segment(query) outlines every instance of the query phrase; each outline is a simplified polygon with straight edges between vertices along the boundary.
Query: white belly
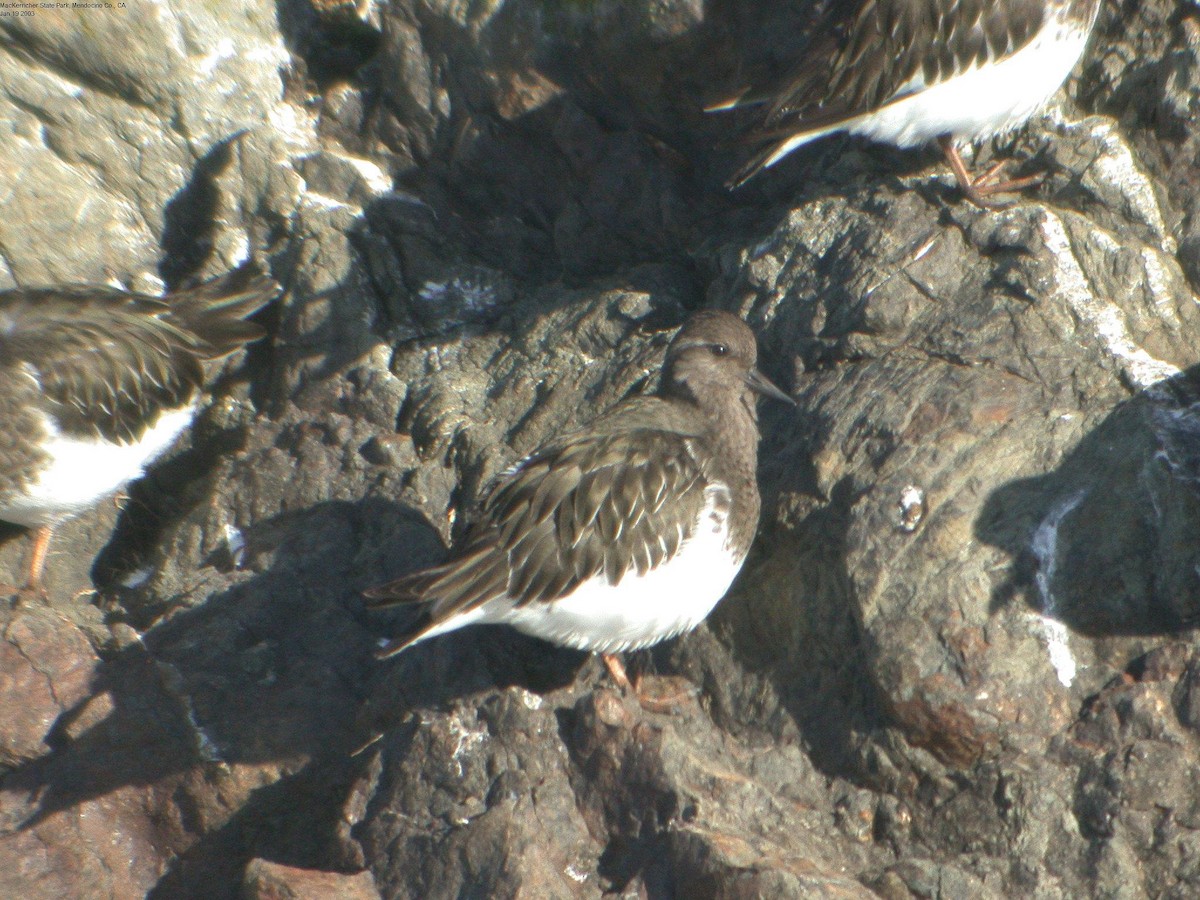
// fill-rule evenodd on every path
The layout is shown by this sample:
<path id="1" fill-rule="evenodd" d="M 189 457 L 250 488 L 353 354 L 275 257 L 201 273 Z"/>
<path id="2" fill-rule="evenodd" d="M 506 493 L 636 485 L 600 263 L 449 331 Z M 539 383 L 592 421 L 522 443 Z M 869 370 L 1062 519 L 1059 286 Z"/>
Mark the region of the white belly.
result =
<path id="1" fill-rule="evenodd" d="M 501 597 L 454 617 L 423 634 L 421 640 L 472 624 L 507 624 L 523 632 L 563 646 L 605 654 L 647 647 L 698 627 L 725 594 L 745 559 L 728 548 L 727 489 L 722 485 L 714 485 L 693 535 L 670 560 L 641 576 L 632 568 L 613 586 L 600 574 L 558 600 L 515 607 L 511 598 Z M 717 493 L 726 498 L 723 503 L 713 503 Z"/>
<path id="2" fill-rule="evenodd" d="M 532 603 L 515 610 L 507 600 L 501 605 L 506 608 L 486 612 L 482 621 L 505 622 L 525 633 L 565 646 L 602 653 L 614 653 L 646 647 L 696 628 L 723 597 L 743 563 L 724 546 L 725 534 L 712 532 L 694 537 L 673 559 L 639 577 L 635 571 L 629 573 L 614 587 L 601 575 L 584 583 L 568 596 L 551 603 Z"/>
<path id="3" fill-rule="evenodd" d="M 96 438 L 81 439 L 63 435 L 48 417 L 44 423 L 51 438 L 44 448 L 51 458 L 49 465 L 23 495 L 10 499 L 0 507 L 0 519 L 28 527 L 51 525 L 81 513 L 143 474 L 144 467 L 165 451 L 191 422 L 195 410 L 194 405 L 185 409 L 166 412 L 143 435 L 140 441 L 124 444 L 115 444 Z"/>
<path id="4" fill-rule="evenodd" d="M 948 81 L 925 87 L 920 77 L 896 93 L 900 97 L 907 90 L 916 90 L 912 95 L 851 121 L 845 131 L 903 147 L 921 145 L 945 135 L 967 141 L 986 138 L 1018 127 L 1044 106 L 1066 79 L 1086 46 L 1089 31 L 1074 24 L 1051 21 L 1029 45 L 997 64 L 970 70 Z"/>

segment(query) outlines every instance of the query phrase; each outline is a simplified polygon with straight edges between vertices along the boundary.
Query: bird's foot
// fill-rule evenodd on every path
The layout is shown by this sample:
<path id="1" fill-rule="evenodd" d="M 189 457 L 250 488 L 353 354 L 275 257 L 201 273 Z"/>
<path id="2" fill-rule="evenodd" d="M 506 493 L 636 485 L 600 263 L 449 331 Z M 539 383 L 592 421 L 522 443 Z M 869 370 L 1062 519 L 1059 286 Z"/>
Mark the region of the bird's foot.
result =
<path id="1" fill-rule="evenodd" d="M 1016 193 L 1040 184 L 1047 178 L 1045 172 L 1019 178 L 1000 179 L 1008 161 L 1001 161 L 996 163 L 980 176 L 972 180 L 968 185 L 963 187 L 963 191 L 968 200 L 981 208 L 992 209 L 1006 208 L 1012 205 L 1012 201 L 1002 201 L 991 199 L 992 194 Z"/>
<path id="2" fill-rule="evenodd" d="M 49 595 L 43 585 L 43 574 L 50 544 L 53 534 L 53 526 L 43 525 L 35 530 L 26 570 L 26 581 L 24 586 L 16 590 L 16 595 L 13 599 L 14 609 L 26 606 L 36 598 L 44 603 L 49 604 Z"/>
<path id="3" fill-rule="evenodd" d="M 619 688 L 626 693 L 637 693 L 634 684 L 629 677 L 623 662 L 616 654 L 601 654 L 601 658 L 610 676 Z"/>
<path id="4" fill-rule="evenodd" d="M 957 148 L 950 139 L 943 139 L 940 143 L 965 198 L 979 208 L 990 210 L 1009 208 L 1014 202 L 993 199 L 994 194 L 1015 193 L 1043 182 L 1047 176 L 1043 173 L 1012 179 L 1002 179 L 1003 173 L 1008 161 L 1002 160 L 997 162 L 982 174 L 974 178 L 971 177 Z"/>
<path id="5" fill-rule="evenodd" d="M 662 675 L 651 675 L 640 678 L 634 696 L 645 711 L 663 714 L 678 714 L 685 703 L 694 700 L 698 692 L 698 688 L 682 676 Z"/>
<path id="6" fill-rule="evenodd" d="M 668 714 L 677 712 L 681 704 L 694 697 L 697 692 L 696 687 L 680 676 L 639 675 L 631 680 L 624 665 L 617 655 L 602 654 L 602 660 L 614 682 L 626 693 L 635 697 L 642 708 L 649 712 Z"/>
<path id="7" fill-rule="evenodd" d="M 35 601 L 39 601 L 44 604 L 49 604 L 49 593 L 40 583 L 21 586 L 6 583 L 0 585 L 0 597 L 8 598 L 13 608 L 18 609 L 27 607 Z"/>

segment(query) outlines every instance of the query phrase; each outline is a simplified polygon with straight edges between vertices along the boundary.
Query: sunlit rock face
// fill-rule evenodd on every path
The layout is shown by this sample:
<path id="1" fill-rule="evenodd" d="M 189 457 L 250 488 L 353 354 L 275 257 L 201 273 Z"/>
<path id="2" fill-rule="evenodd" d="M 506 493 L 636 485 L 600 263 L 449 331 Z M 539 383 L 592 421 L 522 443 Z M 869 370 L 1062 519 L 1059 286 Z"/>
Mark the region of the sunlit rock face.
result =
<path id="1" fill-rule="evenodd" d="M 270 895 L 274 885 L 366 896 L 898 896 L 1194 896 L 1200 855 L 1195 808 L 1200 534 L 1200 236 L 1193 163 L 1200 151 L 1200 35 L 1193 10 L 1163 0 L 1103 9 L 1090 49 L 1047 115 L 973 160 L 1047 177 L 1006 209 L 983 212 L 963 202 L 939 157 L 837 138 L 810 145 L 731 195 L 721 185 L 744 159 L 739 120 L 700 112 L 746 73 L 789 65 L 822 4 L 644 2 L 167 3 L 136 11 L 48 11 L 0 20 L 0 286 L 107 280 L 157 294 L 255 259 L 289 290 L 261 319 L 271 337 L 227 361 L 193 429 L 129 494 L 65 526 L 47 566 L 48 604 L 0 612 L 0 709 L 0 803 L 0 896 Z M 498 473 L 542 443 L 653 384 L 667 341 L 690 309 L 735 310 L 759 335 L 762 369 L 800 404 L 762 409 L 760 536 L 737 582 L 705 626 L 630 663 L 682 684 L 674 714 L 650 714 L 612 688 L 598 665 L 501 628 L 463 629 L 380 664 L 371 651 L 412 621 L 363 612 L 361 589 L 442 559 Z M 15 529 L 0 545 L 0 581 L 18 581 L 28 544 Z"/>

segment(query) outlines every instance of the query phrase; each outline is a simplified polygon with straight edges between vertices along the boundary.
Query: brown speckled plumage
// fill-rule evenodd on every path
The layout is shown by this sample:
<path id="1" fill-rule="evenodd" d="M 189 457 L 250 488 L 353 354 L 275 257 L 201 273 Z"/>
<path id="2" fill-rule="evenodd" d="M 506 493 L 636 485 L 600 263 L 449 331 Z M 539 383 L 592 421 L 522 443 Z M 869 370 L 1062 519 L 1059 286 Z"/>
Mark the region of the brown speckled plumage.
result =
<path id="1" fill-rule="evenodd" d="M 715 106 L 760 106 L 764 109 L 757 137 L 768 145 L 729 180 L 730 187 L 740 185 L 779 158 L 781 148 L 795 145 L 796 138 L 811 132 L 819 135 L 839 129 L 935 85 L 946 83 L 972 70 L 1001 62 L 1027 47 L 1053 22 L 1070 22 L 1077 33 L 1091 31 L 1100 0 L 857 0 L 831 3 L 823 21 L 814 30 L 814 40 L 802 51 L 798 64 L 783 80 Z M 976 134 L 946 133 L 948 140 L 971 140 L 993 133 L 985 128 Z M 1049 91 L 1058 86 L 1051 80 Z"/>
<path id="2" fill-rule="evenodd" d="M 265 333 L 259 325 L 243 320 L 278 294 L 278 284 L 266 277 L 241 270 L 162 299 L 99 285 L 77 285 L 0 291 L 0 375 L 6 392 L 54 416 L 65 432 L 125 442 L 135 440 L 163 409 L 183 407 L 203 384 L 203 362 L 224 356 Z"/>
<path id="3" fill-rule="evenodd" d="M 957 0 L 948 3 L 925 0 L 865 0 L 859 4 L 833 3 L 833 19 L 820 29 L 824 35 L 787 79 L 782 90 L 771 97 L 766 121 L 771 125 L 796 124 L 814 128 L 879 107 L 919 74 L 928 85 L 945 81 L 975 66 L 993 62 L 1025 46 L 1045 23 L 1048 4 L 1042 0 Z"/>
<path id="4" fill-rule="evenodd" d="M 262 327 L 244 320 L 279 294 L 278 283 L 247 268 L 160 299 L 100 285 L 76 285 L 0 291 L 0 499 L 0 518 L 42 529 L 29 580 L 35 586 L 40 578 L 40 556 L 53 526 L 122 486 L 166 446 L 169 437 L 142 441 L 166 413 L 174 413 L 171 435 L 187 423 L 183 417 L 203 387 L 206 361 L 217 359 L 264 335 Z M 106 461 L 82 472 L 77 461 L 53 469 L 54 455 L 66 440 L 82 447 L 126 447 L 120 466 Z"/>
<path id="5" fill-rule="evenodd" d="M 755 336 L 743 322 L 728 313 L 709 311 L 692 316 L 669 347 L 658 396 L 633 398 L 578 432 L 546 444 L 503 475 L 486 500 L 479 520 L 449 561 L 366 592 L 376 606 L 412 601 L 428 602 L 429 623 L 419 631 L 386 647 L 384 656 L 402 650 L 445 623 L 488 602 L 507 598 L 517 610 L 530 604 L 552 604 L 594 577 L 616 586 L 623 577 L 641 576 L 671 560 L 691 537 L 706 503 L 716 506 L 713 516 L 728 523 L 730 549 L 739 565 L 753 540 L 759 513 L 756 467 L 758 436 L 755 389 L 788 399 L 755 372 Z"/>

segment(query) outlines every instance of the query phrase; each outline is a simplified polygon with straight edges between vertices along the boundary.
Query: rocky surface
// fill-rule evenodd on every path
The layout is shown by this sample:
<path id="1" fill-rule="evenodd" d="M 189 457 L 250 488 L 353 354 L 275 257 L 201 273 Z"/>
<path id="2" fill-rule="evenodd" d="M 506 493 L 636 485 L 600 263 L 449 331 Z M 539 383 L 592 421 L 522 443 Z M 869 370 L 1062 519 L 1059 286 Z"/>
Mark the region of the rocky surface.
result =
<path id="1" fill-rule="evenodd" d="M 742 123 L 698 112 L 739 73 L 785 65 L 815 11 L 791 2 L 269 2 L 186 4 L 168 1 L 143 10 L 50 10 L 0 19 L 0 285 L 112 279 L 152 291 L 220 272 L 253 255 L 289 288 L 263 319 L 272 336 L 221 367 L 196 429 L 118 504 L 107 504 L 61 529 L 48 567 L 49 603 L 0 612 L 0 895 L 29 897 L 599 897 L 1193 897 L 1200 889 L 1200 647 L 1191 628 L 1200 614 L 1200 251 L 1194 166 L 1200 144 L 1200 12 L 1166 0 L 1106 6 L 1091 49 L 1049 119 L 980 152 L 1050 176 L 1007 210 L 986 214 L 962 203 L 937 156 L 836 139 L 815 144 L 732 196 L 720 184 L 744 151 L 730 136 Z M 652 383 L 667 339 L 690 308 L 736 309 L 759 333 L 765 370 L 799 398 L 798 410 L 763 406 L 763 528 L 744 573 L 704 629 L 648 653 L 639 663 L 693 685 L 670 714 L 648 713 L 614 691 L 594 661 L 497 628 L 460 631 L 380 665 L 370 650 L 408 620 L 364 612 L 361 588 L 440 559 L 494 475 L 541 442 Z M 16 580 L 28 543 L 11 528 L 0 546 L 0 580 Z"/>

